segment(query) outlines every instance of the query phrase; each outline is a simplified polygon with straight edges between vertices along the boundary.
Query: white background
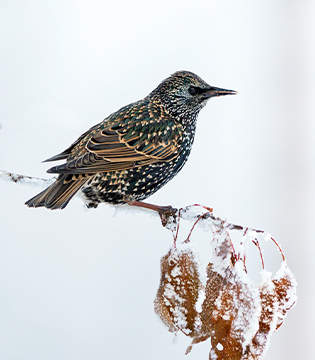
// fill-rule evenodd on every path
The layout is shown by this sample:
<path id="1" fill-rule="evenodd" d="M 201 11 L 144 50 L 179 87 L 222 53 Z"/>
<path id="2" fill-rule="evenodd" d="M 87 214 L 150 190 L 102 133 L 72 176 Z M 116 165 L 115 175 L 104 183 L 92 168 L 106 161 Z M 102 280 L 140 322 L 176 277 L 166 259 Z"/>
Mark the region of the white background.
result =
<path id="1" fill-rule="evenodd" d="M 66 148 L 83 132 L 120 107 L 145 96 L 165 78 L 177 70 L 192 70 L 212 85 L 238 90 L 238 95 L 211 100 L 199 116 L 196 138 L 189 161 L 179 175 L 150 199 L 152 203 L 177 206 L 199 203 L 213 207 L 216 215 L 235 223 L 265 229 L 281 243 L 290 267 L 298 281 L 298 305 L 289 313 L 284 325 L 272 338 L 266 359 L 312 359 L 314 343 L 314 258 L 315 99 L 315 2 L 310 0 L 240 1 L 231 0 L 159 1 L 78 1 L 0 0 L 0 169 L 27 175 L 49 177 L 45 172 L 49 165 L 39 163 Z M 159 282 L 159 260 L 168 250 L 172 242 L 171 233 L 160 226 L 159 219 L 145 212 L 119 211 L 102 204 L 97 210 L 85 211 L 80 198 L 74 198 L 65 210 L 52 212 L 46 209 L 29 209 L 22 204 L 41 189 L 0 182 L 0 358 L 5 360 L 94 359 L 183 359 L 188 340 L 179 335 L 176 343 L 154 314 L 153 302 Z M 194 347 L 187 359 L 207 359 L 210 343 L 206 342 Z M 271 266 L 280 259 L 264 253 Z"/>

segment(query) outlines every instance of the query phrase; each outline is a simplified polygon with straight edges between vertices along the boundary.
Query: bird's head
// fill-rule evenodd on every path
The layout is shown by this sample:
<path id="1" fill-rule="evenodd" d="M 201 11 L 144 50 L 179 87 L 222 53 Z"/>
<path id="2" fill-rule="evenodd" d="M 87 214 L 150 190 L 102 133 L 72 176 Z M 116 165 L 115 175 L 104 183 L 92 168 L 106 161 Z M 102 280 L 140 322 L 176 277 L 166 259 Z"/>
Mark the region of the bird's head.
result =
<path id="1" fill-rule="evenodd" d="M 184 123 L 188 123 L 195 122 L 199 112 L 206 104 L 211 97 L 216 97 L 224 95 L 234 94 L 238 93 L 236 91 L 223 89 L 211 86 L 194 73 L 187 71 L 178 71 L 163 81 L 150 95 L 157 95 L 165 108 L 171 115 L 177 118 Z"/>

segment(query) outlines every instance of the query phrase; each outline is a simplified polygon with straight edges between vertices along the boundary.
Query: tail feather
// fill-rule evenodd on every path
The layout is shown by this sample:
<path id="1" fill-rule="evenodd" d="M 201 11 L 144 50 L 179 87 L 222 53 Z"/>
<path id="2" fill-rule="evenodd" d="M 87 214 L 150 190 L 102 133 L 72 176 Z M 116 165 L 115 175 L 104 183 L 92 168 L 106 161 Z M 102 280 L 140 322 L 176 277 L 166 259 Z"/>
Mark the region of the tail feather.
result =
<path id="1" fill-rule="evenodd" d="M 52 210 L 57 209 L 62 209 L 66 207 L 69 202 L 72 198 L 77 192 L 85 183 L 89 179 L 86 177 L 70 177 L 70 180 L 68 175 L 60 175 L 56 181 L 46 189 L 29 200 L 25 204 L 29 207 L 45 207 Z"/>

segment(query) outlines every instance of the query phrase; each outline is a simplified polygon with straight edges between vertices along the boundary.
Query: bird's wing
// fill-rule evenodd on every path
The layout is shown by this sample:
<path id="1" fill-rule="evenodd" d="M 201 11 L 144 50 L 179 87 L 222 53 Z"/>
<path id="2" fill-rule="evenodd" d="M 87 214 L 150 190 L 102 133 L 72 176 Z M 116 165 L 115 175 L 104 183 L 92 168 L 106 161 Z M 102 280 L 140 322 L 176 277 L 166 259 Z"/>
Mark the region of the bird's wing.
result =
<path id="1" fill-rule="evenodd" d="M 160 121 L 139 118 L 138 121 L 131 121 L 115 122 L 109 121 L 102 124 L 98 129 L 93 131 L 87 139 L 85 138 L 74 148 L 67 163 L 59 166 L 53 167 L 47 171 L 51 173 L 61 173 L 76 174 L 80 173 L 93 174 L 98 172 L 119 171 L 159 162 L 167 162 L 177 157 L 179 153 L 180 141 L 183 129 L 181 124 L 175 123 L 173 119 L 164 118 Z"/>

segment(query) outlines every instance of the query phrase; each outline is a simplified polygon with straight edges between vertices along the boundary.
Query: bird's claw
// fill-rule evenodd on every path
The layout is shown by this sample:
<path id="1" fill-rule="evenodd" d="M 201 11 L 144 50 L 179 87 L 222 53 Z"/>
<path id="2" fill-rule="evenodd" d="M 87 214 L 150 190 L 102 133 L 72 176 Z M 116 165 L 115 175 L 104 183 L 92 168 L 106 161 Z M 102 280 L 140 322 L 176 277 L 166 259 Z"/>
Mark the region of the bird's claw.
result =
<path id="1" fill-rule="evenodd" d="M 161 206 L 158 211 L 159 215 L 161 219 L 162 225 L 164 228 L 170 221 L 171 216 L 175 221 L 177 215 L 178 209 L 171 206 Z"/>

